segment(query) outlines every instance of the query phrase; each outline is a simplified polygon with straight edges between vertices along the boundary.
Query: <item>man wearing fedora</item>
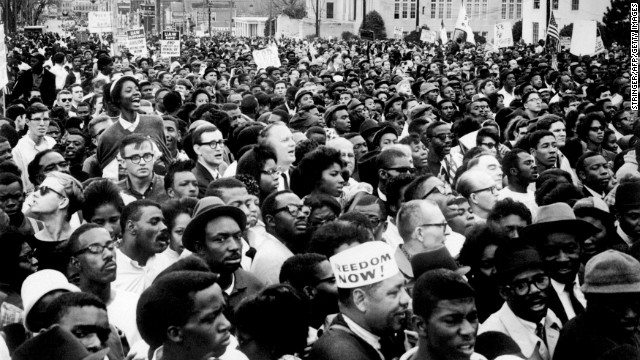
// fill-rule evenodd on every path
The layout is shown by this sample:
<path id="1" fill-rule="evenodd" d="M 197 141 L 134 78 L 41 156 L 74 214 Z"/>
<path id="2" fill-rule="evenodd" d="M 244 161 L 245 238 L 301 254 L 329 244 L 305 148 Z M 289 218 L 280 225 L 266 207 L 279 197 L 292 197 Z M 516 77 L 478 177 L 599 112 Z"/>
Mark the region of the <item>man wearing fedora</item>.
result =
<path id="1" fill-rule="evenodd" d="M 480 327 L 479 334 L 491 331 L 497 331 L 506 334 L 515 340 L 524 355 L 530 358 L 538 358 L 544 360 L 552 359 L 562 325 L 559 319 L 547 305 L 548 296 L 546 291 L 551 285 L 551 281 L 544 269 L 544 264 L 537 250 L 520 241 L 514 241 L 498 247 L 495 254 L 496 280 L 498 281 L 500 294 L 505 301 L 502 307 L 488 318 Z"/>
<path id="2" fill-rule="evenodd" d="M 239 304 L 241 300 L 258 292 L 263 288 L 264 284 L 252 274 L 241 268 L 243 242 L 242 237 L 246 224 L 246 215 L 240 208 L 227 205 L 218 197 L 208 196 L 199 201 L 194 210 L 194 216 L 185 229 L 183 236 L 183 244 L 185 248 L 204 260 L 212 271 L 219 274 L 218 284 L 228 296 L 228 305 L 232 308 Z"/>
<path id="3" fill-rule="evenodd" d="M 629 255 L 613 250 L 608 250 L 595 256 L 586 264 L 585 279 L 582 289 L 587 299 L 587 310 L 565 324 L 554 355 L 554 360 L 566 360 L 570 359 L 591 360 L 609 358 L 604 354 L 625 347 L 631 351 L 626 359 L 640 359 L 640 262 Z"/>
<path id="4" fill-rule="evenodd" d="M 540 207 L 535 222 L 527 227 L 522 231 L 523 238 L 531 242 L 538 250 L 551 280 L 551 286 L 548 291 L 548 306 L 556 314 L 563 324 L 577 315 L 584 312 L 586 303 L 583 295 L 580 290 L 577 276 L 580 266 L 581 244 L 588 238 L 599 231 L 590 223 L 576 218 L 570 206 L 565 203 L 556 203 Z"/>
<path id="5" fill-rule="evenodd" d="M 615 207 L 617 214 L 618 223 L 616 228 L 617 242 L 623 241 L 629 248 L 640 239 L 640 181 L 631 181 L 629 182 L 621 183 L 617 188 L 615 196 Z"/>

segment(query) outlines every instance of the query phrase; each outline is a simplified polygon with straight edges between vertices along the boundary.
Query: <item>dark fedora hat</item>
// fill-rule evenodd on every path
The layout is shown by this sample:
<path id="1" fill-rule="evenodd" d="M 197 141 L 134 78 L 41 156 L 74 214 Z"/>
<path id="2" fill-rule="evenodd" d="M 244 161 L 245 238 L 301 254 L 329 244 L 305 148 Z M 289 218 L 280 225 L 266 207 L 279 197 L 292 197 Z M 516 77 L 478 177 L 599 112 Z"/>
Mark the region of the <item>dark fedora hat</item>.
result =
<path id="1" fill-rule="evenodd" d="M 375 148 L 377 148 L 381 139 L 383 135 L 388 134 L 394 134 L 398 137 L 398 131 L 397 133 L 396 129 L 391 126 L 384 126 L 376 132 L 372 141 L 374 149 Z"/>
<path id="2" fill-rule="evenodd" d="M 526 270 L 533 269 L 543 269 L 543 262 L 537 250 L 521 241 L 515 241 L 499 246 L 494 255 L 494 262 L 496 270 L 496 279 L 501 283 L 505 283 L 514 276 Z"/>
<path id="3" fill-rule="evenodd" d="M 628 181 L 620 184 L 617 188 L 615 198 L 615 205 L 618 210 L 625 207 L 635 207 L 640 206 L 640 181 Z"/>
<path id="4" fill-rule="evenodd" d="M 576 218 L 572 209 L 568 204 L 561 202 L 551 204 L 539 207 L 538 212 L 533 224 L 526 227 L 522 230 L 522 237 L 535 241 L 543 240 L 548 234 L 559 232 L 574 234 L 580 240 L 587 238 L 598 232 L 598 229 L 590 223 Z"/>
<path id="5" fill-rule="evenodd" d="M 185 229 L 182 240 L 185 248 L 193 252 L 196 251 L 194 246 L 196 242 L 204 240 L 204 235 L 206 224 L 212 220 L 222 216 L 227 216 L 233 218 L 238 224 L 241 230 L 246 229 L 246 216 L 242 210 L 236 207 L 226 205 L 219 197 L 209 196 L 199 200 L 194 210 L 194 216 Z"/>
<path id="6" fill-rule="evenodd" d="M 90 353 L 85 347 L 74 335 L 57 325 L 55 325 L 27 341 L 17 348 L 12 357 L 13 360 L 58 360 L 62 359 L 67 360 L 103 360 L 110 350 L 110 348 L 103 349 L 94 353 Z"/>
<path id="7" fill-rule="evenodd" d="M 419 278 L 424 273 L 427 271 L 442 268 L 454 271 L 461 275 L 467 274 L 470 270 L 469 266 L 459 267 L 446 247 L 443 244 L 442 246 L 419 253 L 415 255 L 411 258 L 411 265 L 415 279 Z"/>
<path id="8" fill-rule="evenodd" d="M 365 139 L 377 132 L 377 131 L 381 129 L 381 127 L 378 122 L 374 120 L 368 119 L 363 122 L 360 126 L 359 131 L 360 133 Z"/>

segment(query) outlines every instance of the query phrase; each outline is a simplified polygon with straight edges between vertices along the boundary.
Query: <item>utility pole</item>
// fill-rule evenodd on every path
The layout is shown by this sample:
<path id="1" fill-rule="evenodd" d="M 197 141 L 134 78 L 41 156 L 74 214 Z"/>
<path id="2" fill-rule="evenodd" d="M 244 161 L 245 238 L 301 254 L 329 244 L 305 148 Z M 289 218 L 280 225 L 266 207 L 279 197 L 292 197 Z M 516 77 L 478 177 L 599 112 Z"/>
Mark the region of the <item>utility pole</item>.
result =
<path id="1" fill-rule="evenodd" d="M 316 0 L 316 7 L 315 11 L 316 15 L 316 37 L 320 37 L 320 23 L 319 19 L 320 13 L 319 4 L 319 0 Z"/>
<path id="2" fill-rule="evenodd" d="M 232 0 L 230 0 L 230 15 L 229 32 L 231 34 L 229 34 L 231 37 L 233 33 L 232 29 L 233 19 L 233 15 L 234 1 Z"/>
<path id="3" fill-rule="evenodd" d="M 208 24 L 209 35 L 210 37 L 212 36 L 211 21 L 211 8 L 212 4 L 211 0 L 209 0 L 207 1 L 208 7 L 208 19 L 209 17 Z"/>
<path id="4" fill-rule="evenodd" d="M 269 20 L 268 18 L 269 26 L 269 36 L 272 36 L 273 32 L 272 28 L 273 26 L 272 12 L 273 0 L 270 0 L 269 5 Z"/>

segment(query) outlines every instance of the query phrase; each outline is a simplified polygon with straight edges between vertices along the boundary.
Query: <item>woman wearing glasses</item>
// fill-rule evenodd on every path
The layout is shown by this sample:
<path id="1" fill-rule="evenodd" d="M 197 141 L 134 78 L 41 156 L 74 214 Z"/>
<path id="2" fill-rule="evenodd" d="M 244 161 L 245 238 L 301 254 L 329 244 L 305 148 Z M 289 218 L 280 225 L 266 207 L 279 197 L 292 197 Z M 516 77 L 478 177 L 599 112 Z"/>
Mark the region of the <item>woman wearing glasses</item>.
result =
<path id="1" fill-rule="evenodd" d="M 238 160 L 238 164 L 236 172 L 237 175 L 247 175 L 253 178 L 258 184 L 260 189 L 260 193 L 259 197 L 261 202 L 270 194 L 277 191 L 279 185 L 280 173 L 277 166 L 277 159 L 274 152 L 264 147 L 258 146 L 248 151 Z"/>
<path id="2" fill-rule="evenodd" d="M 55 170 L 46 175 L 44 180 L 26 203 L 25 215 L 44 222 L 44 228 L 36 233 L 29 241 L 32 247 L 36 250 L 40 269 L 54 269 L 66 273 L 68 261 L 65 252 L 66 244 L 71 234 L 75 230 L 69 221 L 76 211 L 81 210 L 84 199 L 81 183 L 70 175 Z"/>
<path id="3" fill-rule="evenodd" d="M 103 177 L 119 181 L 117 155 L 119 151 L 118 147 L 121 140 L 126 136 L 132 133 L 142 134 L 152 139 L 155 147 L 162 153 L 160 160 L 163 165 L 170 163 L 171 154 L 166 144 L 163 121 L 159 116 L 140 114 L 140 104 L 141 96 L 137 79 L 130 76 L 123 76 L 109 85 L 109 91 L 104 93 L 104 102 L 108 103 L 119 112 L 119 116 L 113 125 L 104 132 L 98 144 L 97 153 L 97 159 L 103 172 Z M 167 166 L 159 166 L 162 168 Z"/>
<path id="4" fill-rule="evenodd" d="M 586 144 L 587 150 L 595 152 L 602 155 L 607 161 L 612 163 L 615 159 L 616 153 L 603 149 L 602 146 L 604 139 L 604 135 L 607 125 L 604 118 L 598 113 L 590 113 L 578 121 L 577 130 L 577 135 L 582 142 Z"/>

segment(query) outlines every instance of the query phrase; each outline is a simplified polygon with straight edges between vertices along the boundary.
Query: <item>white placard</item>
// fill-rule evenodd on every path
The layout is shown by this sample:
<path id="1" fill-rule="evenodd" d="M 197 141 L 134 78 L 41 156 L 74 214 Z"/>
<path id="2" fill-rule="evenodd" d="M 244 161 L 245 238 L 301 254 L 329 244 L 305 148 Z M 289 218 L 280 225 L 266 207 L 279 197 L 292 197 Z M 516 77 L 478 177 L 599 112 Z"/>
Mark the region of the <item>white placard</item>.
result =
<path id="1" fill-rule="evenodd" d="M 280 67 L 281 63 L 278 54 L 278 48 L 275 46 L 270 46 L 266 48 L 261 50 L 255 50 L 252 52 L 254 60 L 256 64 L 259 69 L 265 69 L 270 66 Z"/>
<path id="2" fill-rule="evenodd" d="M 88 28 L 91 33 L 95 33 L 112 32 L 111 13 L 103 11 L 93 11 L 88 13 Z"/>
<path id="3" fill-rule="evenodd" d="M 171 57 L 176 57 L 180 56 L 181 45 L 180 42 L 180 36 L 178 31 L 163 31 L 162 36 L 162 40 L 160 40 L 161 48 L 161 56 L 166 58 Z"/>
<path id="4" fill-rule="evenodd" d="M 494 29 L 494 49 L 498 50 L 496 49 L 507 47 L 511 47 L 514 45 L 512 31 L 512 27 L 511 22 L 503 22 L 495 24 Z"/>
<path id="5" fill-rule="evenodd" d="M 127 47 L 130 53 L 137 57 L 143 57 L 147 55 L 147 50 L 145 33 L 143 28 L 137 28 L 137 29 L 126 30 L 127 36 Z"/>

